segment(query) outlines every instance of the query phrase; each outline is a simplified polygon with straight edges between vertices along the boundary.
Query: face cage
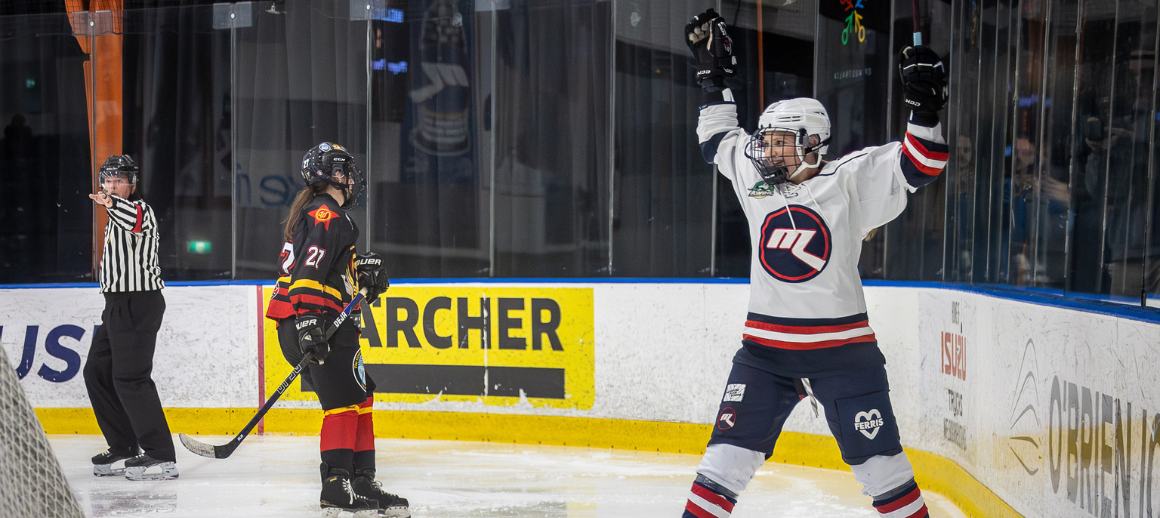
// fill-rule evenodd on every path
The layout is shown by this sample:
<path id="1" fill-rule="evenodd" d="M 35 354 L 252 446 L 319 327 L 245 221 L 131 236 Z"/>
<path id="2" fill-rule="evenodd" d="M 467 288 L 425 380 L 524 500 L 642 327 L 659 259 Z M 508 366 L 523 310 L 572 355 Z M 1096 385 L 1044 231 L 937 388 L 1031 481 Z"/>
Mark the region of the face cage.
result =
<path id="1" fill-rule="evenodd" d="M 337 167 L 342 169 L 346 178 L 353 180 L 353 183 L 346 185 L 331 183 L 344 192 L 345 198 L 342 208 L 348 210 L 352 209 L 358 206 L 359 202 L 359 197 L 364 187 L 364 178 L 361 170 L 351 162 L 344 165 Z"/>
<path id="2" fill-rule="evenodd" d="M 773 147 L 765 145 L 765 136 L 774 132 L 788 132 L 796 135 L 794 146 L 798 161 L 799 171 L 807 153 L 802 151 L 808 147 L 808 136 L 805 129 L 800 128 L 772 127 L 763 127 L 753 134 L 745 149 L 745 154 L 751 161 L 767 185 L 776 185 L 788 181 L 789 171 L 783 156 L 769 153 L 769 149 Z M 783 158 L 783 165 L 772 165 L 772 160 L 779 157 Z"/>
<path id="3" fill-rule="evenodd" d="M 323 160 L 330 165 L 330 175 L 326 174 L 323 168 L 305 171 L 301 173 L 308 186 L 317 182 L 325 182 L 331 186 L 343 192 L 345 199 L 341 207 L 348 210 L 357 207 L 359 195 L 364 187 L 364 177 L 360 169 L 351 162 L 336 164 L 331 160 Z M 353 183 L 349 184 L 342 182 L 334 181 L 333 178 L 340 173 L 346 178 L 353 179 Z"/>
<path id="4" fill-rule="evenodd" d="M 118 169 L 101 170 L 98 175 L 98 186 L 102 188 L 106 179 L 112 177 L 123 177 L 129 185 L 136 185 L 137 173 L 134 171 L 126 171 Z"/>

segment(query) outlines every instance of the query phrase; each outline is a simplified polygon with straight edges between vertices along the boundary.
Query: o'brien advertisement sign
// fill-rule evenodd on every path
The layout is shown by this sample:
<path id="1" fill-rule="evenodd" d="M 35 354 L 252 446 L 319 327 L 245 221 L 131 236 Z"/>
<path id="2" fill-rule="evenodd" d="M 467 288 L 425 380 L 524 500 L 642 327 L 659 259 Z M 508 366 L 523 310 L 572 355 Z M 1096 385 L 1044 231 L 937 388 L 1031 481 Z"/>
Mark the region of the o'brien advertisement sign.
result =
<path id="1" fill-rule="evenodd" d="M 419 403 L 435 400 L 510 405 L 524 400 L 537 407 L 591 409 L 594 398 L 594 330 L 592 288 L 476 287 L 421 286 L 417 287 L 393 287 L 369 308 L 363 306 L 361 337 L 364 373 L 376 382 L 375 401 Z M 293 368 L 282 358 L 274 322 L 266 321 L 264 342 L 267 394 L 275 390 Z M 282 398 L 293 400 L 315 400 L 312 387 L 300 381 L 287 390 Z"/>

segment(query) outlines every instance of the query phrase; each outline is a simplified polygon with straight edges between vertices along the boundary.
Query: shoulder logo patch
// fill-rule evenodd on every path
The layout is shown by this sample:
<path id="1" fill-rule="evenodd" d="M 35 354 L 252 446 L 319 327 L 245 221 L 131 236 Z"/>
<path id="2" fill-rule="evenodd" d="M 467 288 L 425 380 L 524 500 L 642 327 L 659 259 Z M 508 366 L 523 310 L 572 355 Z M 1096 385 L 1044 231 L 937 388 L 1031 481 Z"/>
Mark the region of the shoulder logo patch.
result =
<path id="1" fill-rule="evenodd" d="M 338 215 L 330 209 L 324 204 L 315 210 L 307 213 L 309 216 L 313 217 L 316 225 L 323 224 L 325 229 L 329 231 L 329 222 Z"/>
<path id="2" fill-rule="evenodd" d="M 792 205 L 786 208 L 770 213 L 766 218 L 761 231 L 760 262 L 767 273 L 781 281 L 795 283 L 807 281 L 817 276 L 827 265 L 831 255 L 833 246 L 830 230 L 818 213 L 806 207 L 798 205 Z"/>
<path id="3" fill-rule="evenodd" d="M 772 188 L 763 181 L 757 181 L 748 191 L 748 196 L 754 198 L 763 198 L 772 195 Z"/>

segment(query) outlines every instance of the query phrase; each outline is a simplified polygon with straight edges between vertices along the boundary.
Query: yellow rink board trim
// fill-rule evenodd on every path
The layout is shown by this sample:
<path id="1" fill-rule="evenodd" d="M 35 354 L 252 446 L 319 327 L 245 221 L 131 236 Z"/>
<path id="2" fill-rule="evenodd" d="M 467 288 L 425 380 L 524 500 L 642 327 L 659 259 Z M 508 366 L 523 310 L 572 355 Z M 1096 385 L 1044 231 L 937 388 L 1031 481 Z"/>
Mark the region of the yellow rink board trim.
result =
<path id="1" fill-rule="evenodd" d="M 375 437 L 387 438 L 503 442 L 619 449 L 702 455 L 711 433 L 711 425 L 575 417 L 443 412 L 375 410 Z M 1017 517 L 1021 516 L 972 476 L 951 460 L 923 451 L 906 449 L 920 487 L 945 496 L 970 517 Z M 783 431 L 770 462 L 849 471 L 832 437 Z M 256 409 L 166 408 L 165 412 L 172 431 L 196 435 L 235 435 L 253 416 Z M 36 413 L 48 434 L 101 434 L 90 408 L 37 408 Z M 319 409 L 272 409 L 265 418 L 266 433 L 318 435 L 324 413 Z"/>

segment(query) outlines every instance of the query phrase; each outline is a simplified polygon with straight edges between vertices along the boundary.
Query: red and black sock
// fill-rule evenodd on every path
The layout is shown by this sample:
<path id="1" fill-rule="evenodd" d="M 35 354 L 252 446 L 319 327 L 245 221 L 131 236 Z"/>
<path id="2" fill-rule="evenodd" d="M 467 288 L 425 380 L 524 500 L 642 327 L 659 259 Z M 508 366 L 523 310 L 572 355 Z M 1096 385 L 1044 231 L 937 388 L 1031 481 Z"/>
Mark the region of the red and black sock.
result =
<path id="1" fill-rule="evenodd" d="M 348 474 L 353 472 L 354 462 L 354 455 L 359 421 L 358 406 L 352 405 L 325 411 L 320 440 L 321 460 L 331 468 L 346 470 Z"/>
<path id="2" fill-rule="evenodd" d="M 364 402 L 358 405 L 357 429 L 353 449 L 353 470 L 373 470 L 375 466 L 375 449 L 373 419 L 373 395 Z"/>

